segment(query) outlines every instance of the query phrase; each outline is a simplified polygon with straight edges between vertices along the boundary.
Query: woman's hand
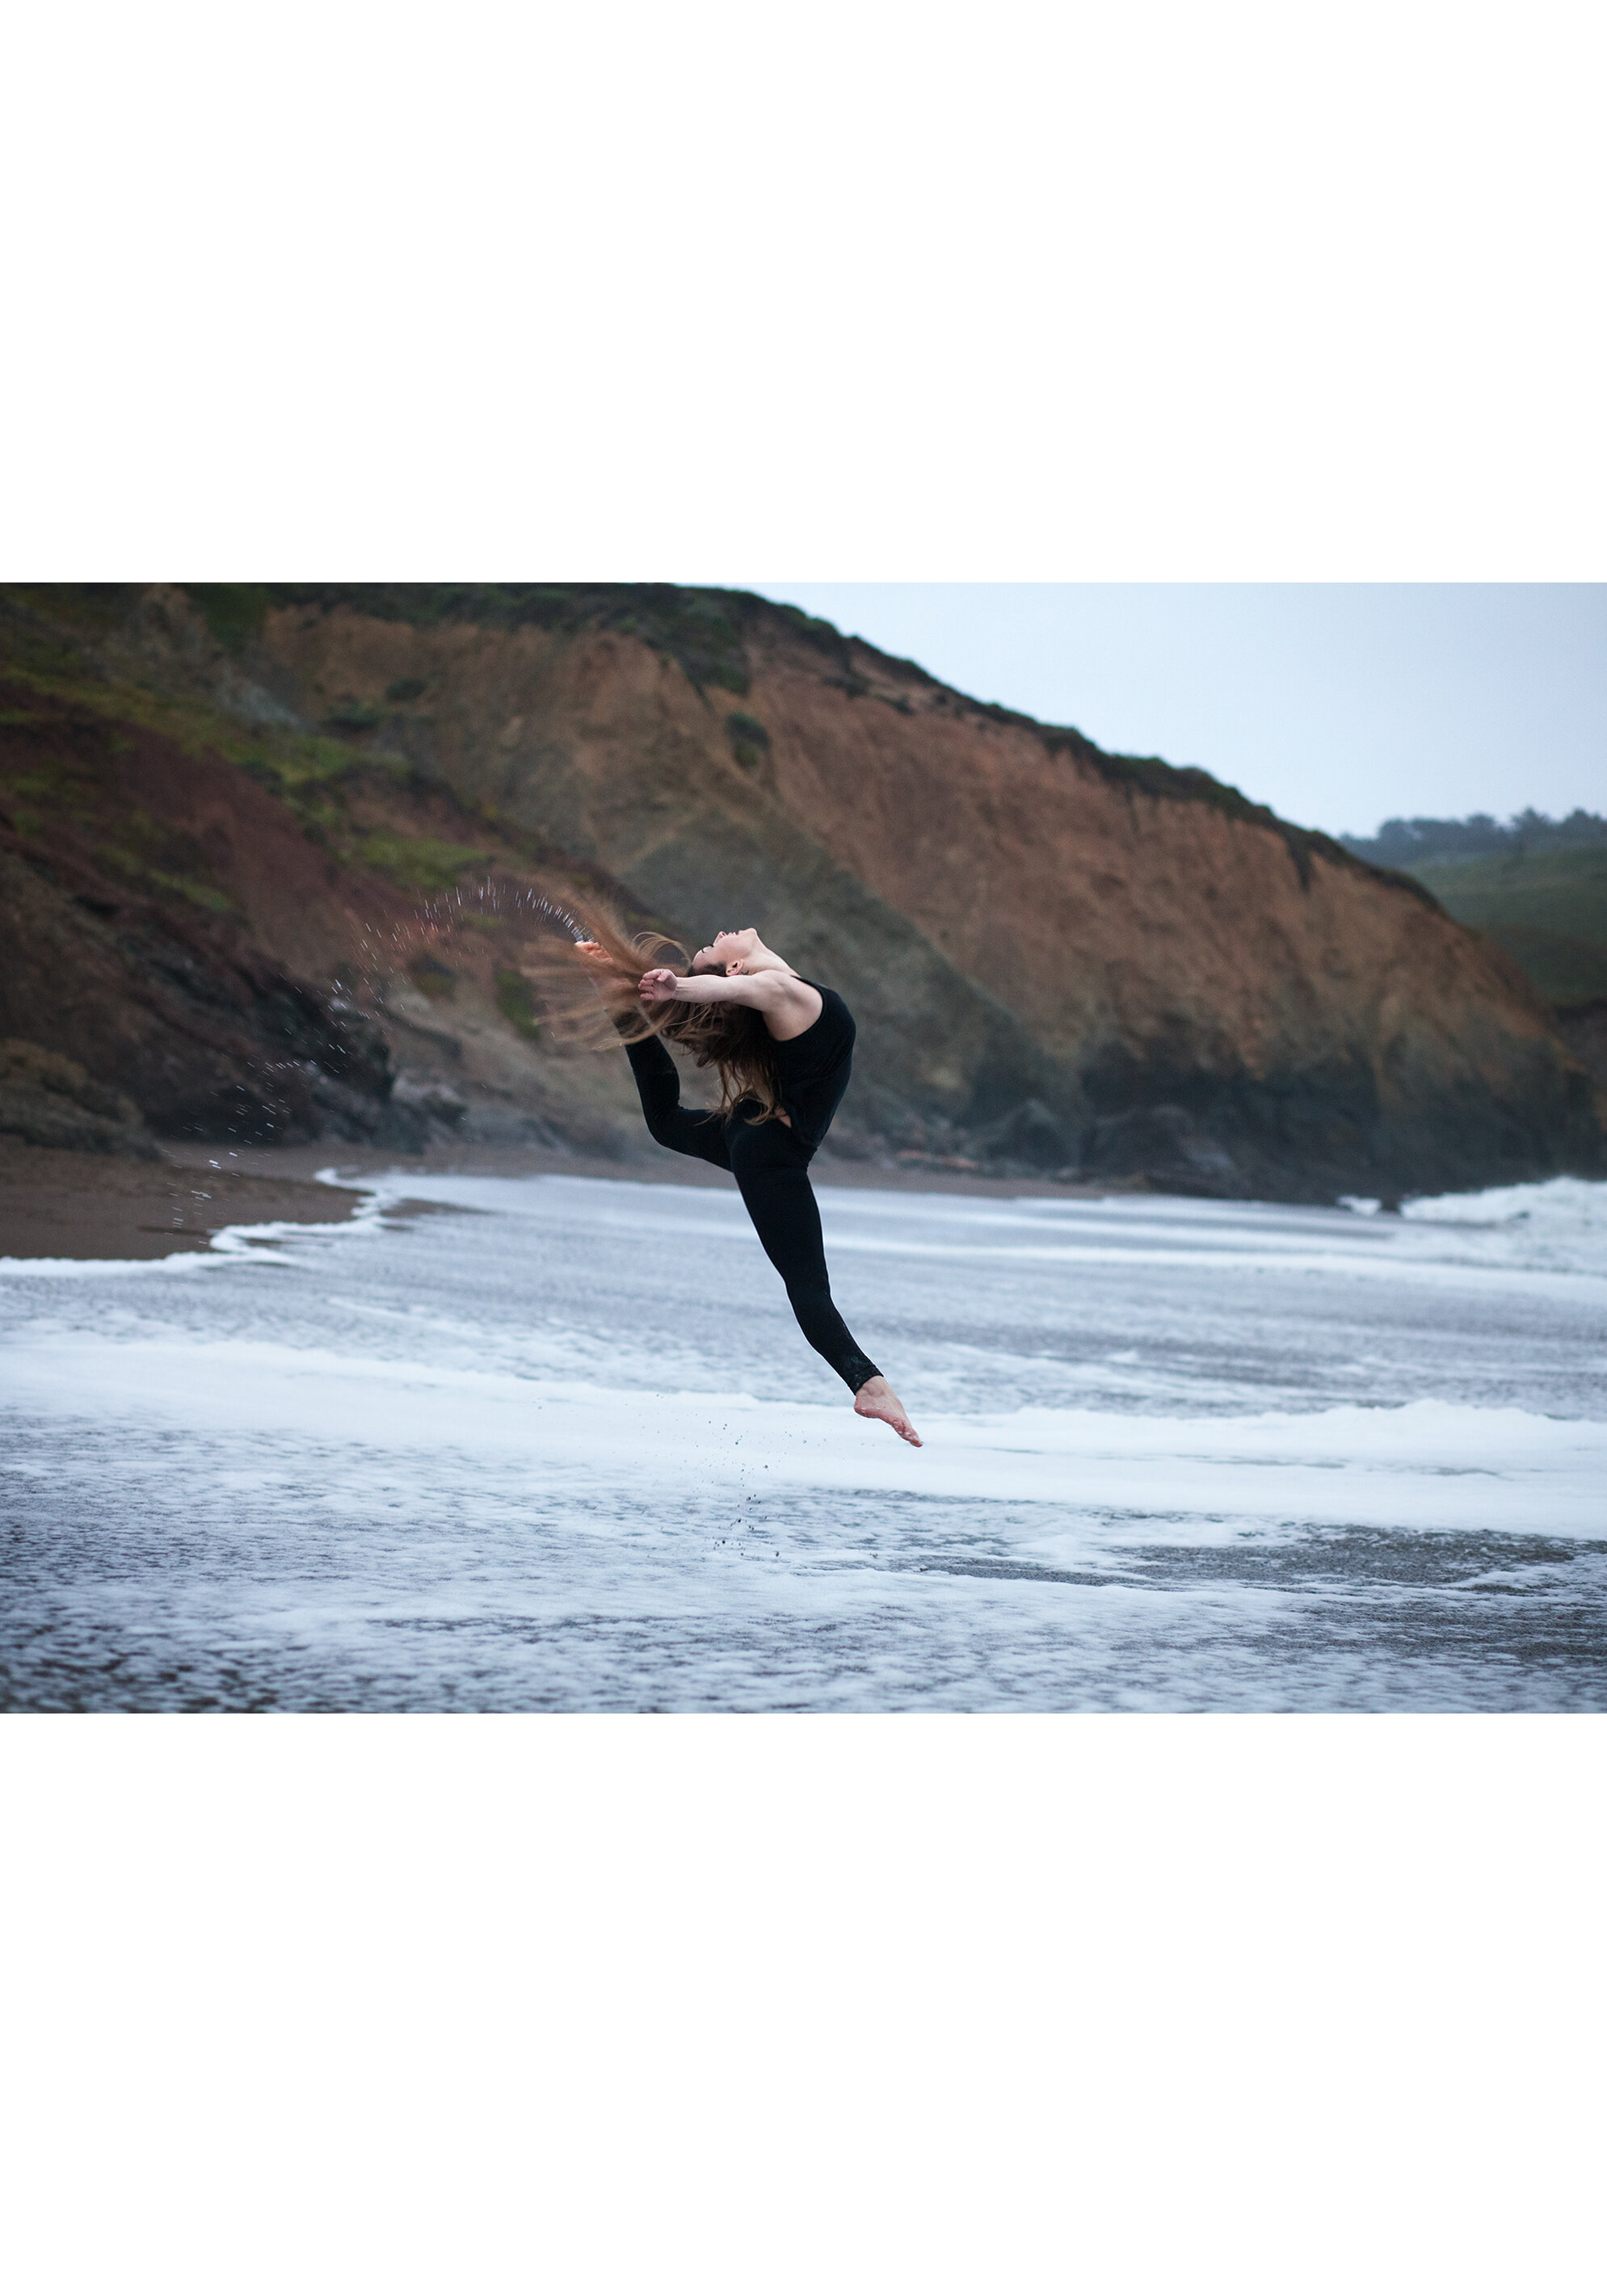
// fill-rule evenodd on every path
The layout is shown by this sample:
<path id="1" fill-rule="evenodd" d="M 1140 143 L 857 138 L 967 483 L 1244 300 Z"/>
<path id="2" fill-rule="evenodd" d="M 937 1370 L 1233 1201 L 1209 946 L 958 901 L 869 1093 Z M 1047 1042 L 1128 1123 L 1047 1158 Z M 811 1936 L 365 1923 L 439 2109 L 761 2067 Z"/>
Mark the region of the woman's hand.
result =
<path id="1" fill-rule="evenodd" d="M 594 985 L 611 1009 L 621 1010 L 635 1001 L 637 992 L 632 979 L 621 972 L 616 961 L 595 941 L 582 941 L 573 944 L 574 953 L 592 979 Z"/>
<path id="2" fill-rule="evenodd" d="M 645 972 L 641 978 L 636 993 L 644 1003 L 652 1004 L 674 1000 L 681 994 L 678 978 L 670 968 L 660 967 Z"/>

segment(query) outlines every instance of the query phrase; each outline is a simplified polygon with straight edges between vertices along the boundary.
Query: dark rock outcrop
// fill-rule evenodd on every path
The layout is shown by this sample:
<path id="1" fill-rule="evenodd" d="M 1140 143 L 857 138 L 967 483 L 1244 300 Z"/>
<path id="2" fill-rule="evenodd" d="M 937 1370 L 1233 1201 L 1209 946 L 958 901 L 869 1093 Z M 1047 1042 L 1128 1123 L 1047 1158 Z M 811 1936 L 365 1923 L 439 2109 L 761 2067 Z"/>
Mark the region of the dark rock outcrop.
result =
<path id="1" fill-rule="evenodd" d="M 1557 1016 L 1558 1032 L 1576 1058 L 1599 1079 L 1607 1084 L 1607 998 L 1595 998 L 1561 1011 Z"/>
<path id="2" fill-rule="evenodd" d="M 135 1119 L 168 1136 L 240 1142 L 373 1139 L 385 1121 L 390 1086 L 389 1051 L 375 1024 L 354 1007 L 343 1007 L 202 917 L 193 921 L 133 896 L 93 868 L 59 852 L 41 868 L 0 828 L 0 1031 L 48 1045 L 132 1105 Z"/>
<path id="3" fill-rule="evenodd" d="M 968 1144 L 973 1157 L 986 1163 L 988 1168 L 1011 1176 L 1054 1172 L 1076 1166 L 1078 1160 L 1078 1128 L 1065 1125 L 1040 1100 L 1028 1099 L 994 1123 L 972 1133 Z"/>
<path id="4" fill-rule="evenodd" d="M 126 1095 L 91 1080 L 81 1064 L 59 1053 L 20 1038 L 0 1041 L 0 1133 L 37 1147 L 69 1149 L 160 1160 L 162 1151 L 143 1127 L 138 1109 Z"/>
<path id="5" fill-rule="evenodd" d="M 1187 1110 L 1163 1103 L 1100 1119 L 1089 1128 L 1077 1169 L 1079 1178 L 1141 1177 L 1152 1186 L 1167 1193 L 1236 1197 L 1250 1193 L 1243 1171 L 1218 1136 Z"/>

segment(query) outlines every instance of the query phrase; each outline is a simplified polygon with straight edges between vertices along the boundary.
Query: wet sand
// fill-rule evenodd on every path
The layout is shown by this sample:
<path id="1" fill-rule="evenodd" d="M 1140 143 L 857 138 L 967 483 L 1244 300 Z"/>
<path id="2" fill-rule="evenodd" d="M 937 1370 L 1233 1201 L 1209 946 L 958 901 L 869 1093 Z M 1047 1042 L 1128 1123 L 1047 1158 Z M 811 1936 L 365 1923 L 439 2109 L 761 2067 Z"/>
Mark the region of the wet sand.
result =
<path id="1" fill-rule="evenodd" d="M 283 1166 L 275 1171 L 248 1170 L 224 1152 L 189 1149 L 168 1162 L 152 1163 L 78 1151 L 39 1148 L 0 1136 L 0 1259 L 148 1259 L 202 1247 L 215 1232 L 227 1225 L 277 1220 L 325 1223 L 348 1218 L 363 1200 L 357 1191 L 332 1187 Z"/>

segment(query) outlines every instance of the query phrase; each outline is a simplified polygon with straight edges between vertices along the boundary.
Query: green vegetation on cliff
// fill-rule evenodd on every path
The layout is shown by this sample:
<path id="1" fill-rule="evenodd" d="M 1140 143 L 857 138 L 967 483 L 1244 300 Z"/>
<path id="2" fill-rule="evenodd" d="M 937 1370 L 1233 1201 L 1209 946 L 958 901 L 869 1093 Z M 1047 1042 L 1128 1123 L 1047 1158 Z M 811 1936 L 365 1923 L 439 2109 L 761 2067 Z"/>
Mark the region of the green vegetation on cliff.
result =
<path id="1" fill-rule="evenodd" d="M 637 639 L 677 662 L 693 685 L 745 695 L 750 682 L 742 646 L 743 594 L 669 585 L 454 584 L 281 584 L 237 594 L 210 605 L 200 586 L 190 589 L 222 643 L 240 644 L 260 626 L 270 605 L 301 605 L 324 611 L 341 609 L 426 629 L 454 619 L 509 631 L 528 626 L 573 635 L 590 628 L 611 628 Z"/>
<path id="2" fill-rule="evenodd" d="M 1340 840 L 1352 852 L 1380 865 L 1421 873 L 1429 868 L 1492 857 L 1506 857 L 1607 846 L 1607 818 L 1577 807 L 1568 816 L 1554 819 L 1530 807 L 1503 824 L 1483 812 L 1455 819 L 1427 816 L 1395 817 L 1385 821 L 1373 838 L 1362 838 L 1346 832 Z"/>
<path id="3" fill-rule="evenodd" d="M 363 864 L 406 890 L 430 892 L 450 890 L 468 871 L 484 869 L 493 857 L 488 851 L 439 840 L 404 836 L 388 830 L 368 833 L 357 848 Z"/>
<path id="4" fill-rule="evenodd" d="M 1607 996 L 1607 844 L 1595 843 L 1420 867 L 1416 873 L 1454 918 L 1488 935 L 1512 955 L 1550 1000 L 1562 1008 Z"/>
<path id="5" fill-rule="evenodd" d="M 498 1011 L 521 1037 L 532 1042 L 540 1038 L 540 1024 L 535 1009 L 529 983 L 521 972 L 507 967 L 499 967 L 496 973 L 496 1001 Z"/>

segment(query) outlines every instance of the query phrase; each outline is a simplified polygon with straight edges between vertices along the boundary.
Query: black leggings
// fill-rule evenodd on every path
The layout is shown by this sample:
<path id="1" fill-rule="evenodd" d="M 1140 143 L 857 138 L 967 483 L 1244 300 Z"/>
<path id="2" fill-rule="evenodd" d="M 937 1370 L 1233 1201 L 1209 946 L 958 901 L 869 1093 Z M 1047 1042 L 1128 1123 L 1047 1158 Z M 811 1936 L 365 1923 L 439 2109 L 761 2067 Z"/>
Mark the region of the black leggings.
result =
<path id="1" fill-rule="evenodd" d="M 710 1112 L 690 1111 L 680 1105 L 678 1073 L 667 1050 L 656 1037 L 626 1046 L 650 1133 L 659 1144 L 732 1171 L 763 1248 L 785 1284 L 790 1303 L 806 1339 L 855 1393 L 879 1371 L 854 1341 L 832 1299 L 819 1213 L 808 1173 L 808 1153 L 786 1126 L 775 1119 L 750 1123 L 751 1103 L 723 1120 Z"/>

